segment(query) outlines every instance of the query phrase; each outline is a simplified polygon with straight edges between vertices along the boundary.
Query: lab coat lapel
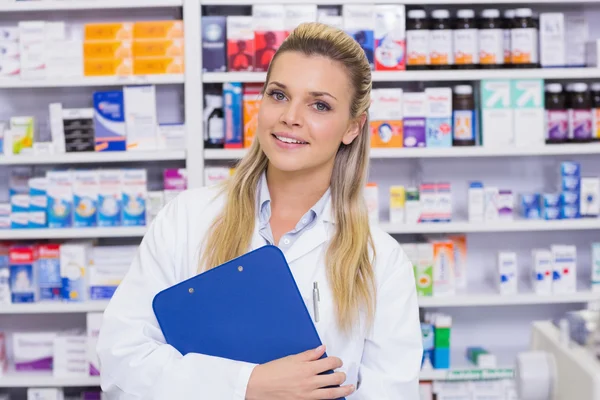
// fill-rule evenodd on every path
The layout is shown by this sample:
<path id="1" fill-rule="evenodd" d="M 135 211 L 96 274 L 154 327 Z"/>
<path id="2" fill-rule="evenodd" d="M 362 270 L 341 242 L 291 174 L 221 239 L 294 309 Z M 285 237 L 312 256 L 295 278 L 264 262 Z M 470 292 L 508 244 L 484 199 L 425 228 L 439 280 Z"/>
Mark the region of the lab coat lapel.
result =
<path id="1" fill-rule="evenodd" d="M 331 202 L 328 202 L 325 207 L 322 214 L 318 219 L 315 225 L 309 230 L 303 232 L 286 253 L 286 259 L 288 263 L 291 263 L 303 256 L 306 255 L 327 241 L 328 241 L 330 232 L 333 227 L 331 213 Z"/>

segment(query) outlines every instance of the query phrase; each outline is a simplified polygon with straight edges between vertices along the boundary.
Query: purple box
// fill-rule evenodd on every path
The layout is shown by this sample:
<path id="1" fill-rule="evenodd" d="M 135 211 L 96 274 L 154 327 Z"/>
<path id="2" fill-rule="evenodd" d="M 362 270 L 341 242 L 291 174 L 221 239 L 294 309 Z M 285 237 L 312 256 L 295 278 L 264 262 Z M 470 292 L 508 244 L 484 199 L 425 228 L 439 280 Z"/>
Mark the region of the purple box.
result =
<path id="1" fill-rule="evenodd" d="M 183 191 L 187 189 L 187 175 L 185 169 L 166 169 L 163 174 L 163 182 L 164 190 L 172 190 Z"/>
<path id="2" fill-rule="evenodd" d="M 226 16 L 206 16 L 202 18 L 202 56 L 203 72 L 226 72 Z"/>
<path id="3" fill-rule="evenodd" d="M 411 148 L 426 147 L 426 118 L 416 117 L 411 118 L 404 118 L 403 122 L 404 126 L 404 147 Z"/>

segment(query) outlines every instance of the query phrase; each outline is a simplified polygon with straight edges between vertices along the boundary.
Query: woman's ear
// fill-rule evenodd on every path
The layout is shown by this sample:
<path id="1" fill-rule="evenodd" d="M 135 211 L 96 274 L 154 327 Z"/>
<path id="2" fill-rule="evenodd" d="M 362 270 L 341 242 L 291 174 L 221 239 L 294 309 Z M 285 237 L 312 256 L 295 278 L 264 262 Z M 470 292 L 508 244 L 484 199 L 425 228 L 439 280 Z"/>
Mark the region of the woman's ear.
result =
<path id="1" fill-rule="evenodd" d="M 356 118 L 352 120 L 349 126 L 347 131 L 344 135 L 342 139 L 342 143 L 349 146 L 362 131 L 363 127 L 366 122 L 367 118 L 367 114 L 363 112 L 363 114 Z"/>

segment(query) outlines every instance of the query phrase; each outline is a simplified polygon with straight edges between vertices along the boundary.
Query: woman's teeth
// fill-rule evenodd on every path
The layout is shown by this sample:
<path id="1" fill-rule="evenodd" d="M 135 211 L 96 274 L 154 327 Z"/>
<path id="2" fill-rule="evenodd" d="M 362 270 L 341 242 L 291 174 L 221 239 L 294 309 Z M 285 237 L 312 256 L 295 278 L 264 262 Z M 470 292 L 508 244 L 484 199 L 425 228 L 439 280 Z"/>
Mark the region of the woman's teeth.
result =
<path id="1" fill-rule="evenodd" d="M 307 144 L 306 142 L 302 142 L 294 139 L 283 137 L 275 135 L 276 138 L 281 141 L 286 143 L 295 144 Z"/>

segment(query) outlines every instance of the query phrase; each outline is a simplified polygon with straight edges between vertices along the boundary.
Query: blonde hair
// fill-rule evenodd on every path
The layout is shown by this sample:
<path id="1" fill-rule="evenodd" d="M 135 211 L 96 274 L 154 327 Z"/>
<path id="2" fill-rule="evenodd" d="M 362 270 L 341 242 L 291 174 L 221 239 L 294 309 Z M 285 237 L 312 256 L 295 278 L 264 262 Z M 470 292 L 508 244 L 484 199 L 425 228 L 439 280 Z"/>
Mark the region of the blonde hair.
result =
<path id="1" fill-rule="evenodd" d="M 320 23 L 306 23 L 298 26 L 283 43 L 273 58 L 265 82 L 269 82 L 272 67 L 280 55 L 286 52 L 298 52 L 305 55 L 326 57 L 340 63 L 346 71 L 354 91 L 350 107 L 351 118 L 359 118 L 366 113 L 367 117 L 357 138 L 349 145 L 341 144 L 336 156 L 330 184 L 333 211 L 336 229 L 326 252 L 326 268 L 336 307 L 339 328 L 348 332 L 358 320 L 361 309 L 366 310 L 368 326 L 372 324 L 375 311 L 376 286 L 373 265 L 375 254 L 374 244 L 370 231 L 367 210 L 363 195 L 369 164 L 370 137 L 368 115 L 372 83 L 370 67 L 364 52 L 355 40 L 340 30 Z M 240 161 L 234 175 L 229 179 L 224 188 L 226 200 L 223 212 L 213 221 L 200 262 L 200 271 L 212 268 L 241 255 L 249 250 L 255 225 L 257 189 L 261 175 L 266 169 L 268 160 L 258 140 L 254 140 L 247 155 Z"/>

